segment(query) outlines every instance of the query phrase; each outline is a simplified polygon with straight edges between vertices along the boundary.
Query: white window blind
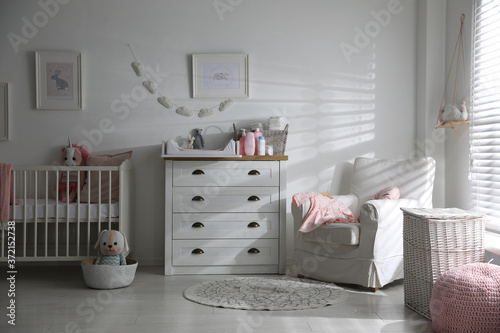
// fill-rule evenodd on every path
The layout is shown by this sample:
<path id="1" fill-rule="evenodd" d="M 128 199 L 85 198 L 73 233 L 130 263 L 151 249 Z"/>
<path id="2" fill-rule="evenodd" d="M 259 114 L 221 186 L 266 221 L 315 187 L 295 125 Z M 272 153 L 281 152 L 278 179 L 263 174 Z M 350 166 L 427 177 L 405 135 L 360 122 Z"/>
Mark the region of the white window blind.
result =
<path id="1" fill-rule="evenodd" d="M 471 110 L 470 118 L 471 124 L 470 135 L 471 159 L 472 163 L 471 170 L 472 202 L 473 206 L 478 212 L 486 214 L 490 217 L 486 227 L 491 230 L 500 231 L 500 84 L 500 0 L 476 0 L 474 4 L 473 41 L 472 49 L 473 53 L 472 69 Z"/>

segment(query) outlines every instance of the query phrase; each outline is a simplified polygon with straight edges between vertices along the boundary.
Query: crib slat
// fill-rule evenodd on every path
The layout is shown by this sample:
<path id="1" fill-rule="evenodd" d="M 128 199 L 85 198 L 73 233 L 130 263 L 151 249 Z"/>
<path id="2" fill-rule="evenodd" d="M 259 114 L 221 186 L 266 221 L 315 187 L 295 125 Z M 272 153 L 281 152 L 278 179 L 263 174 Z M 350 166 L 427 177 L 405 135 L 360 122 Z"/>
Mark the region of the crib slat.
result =
<path id="1" fill-rule="evenodd" d="M 56 170 L 56 195 L 55 202 L 56 206 L 55 215 L 55 241 L 55 257 L 58 257 L 58 246 L 59 248 L 58 239 L 59 239 L 58 232 L 59 211 L 58 206 L 59 208 L 59 187 L 58 185 L 60 177 L 59 174 L 59 170 Z"/>
<path id="2" fill-rule="evenodd" d="M 66 257 L 69 257 L 69 224 L 70 208 L 69 204 L 70 198 L 70 192 L 69 188 L 70 178 L 70 173 L 69 169 L 66 173 L 67 180 L 66 183 Z"/>
<path id="3" fill-rule="evenodd" d="M 37 207 L 38 205 L 38 171 L 34 171 L 34 208 L 35 206 L 34 215 L 34 220 L 35 218 L 34 227 L 34 257 L 37 257 L 37 231 L 38 211 Z"/>
<path id="4" fill-rule="evenodd" d="M 44 243 L 45 245 L 45 254 L 44 252 L 45 257 L 48 257 L 48 211 L 47 206 L 48 208 L 49 188 L 49 172 L 47 169 L 45 172 L 45 220 L 44 218 L 45 231 L 44 235 L 45 239 Z"/>
<path id="5" fill-rule="evenodd" d="M 112 172 L 110 169 L 108 172 L 108 230 L 112 230 L 111 219 L 112 221 L 111 214 L 112 193 Z"/>
<path id="6" fill-rule="evenodd" d="M 90 224 L 91 205 L 89 203 L 87 206 L 87 256 L 91 255 L 90 254 L 90 237 L 91 233 Z M 91 185 L 92 187 L 91 176 L 91 172 L 88 172 L 87 177 L 88 181 L 87 202 L 90 203 Z"/>
<path id="7" fill-rule="evenodd" d="M 99 236 L 101 229 L 101 213 L 102 191 L 101 193 L 102 185 L 102 171 L 99 171 L 98 174 L 98 220 L 98 235 L 96 236 Z"/>
<path id="8" fill-rule="evenodd" d="M 119 193 L 118 195 L 120 199 L 122 195 L 123 194 L 125 190 L 124 180 L 125 180 L 124 174 L 126 174 L 124 172 L 120 172 L 121 171 L 121 167 L 120 167 L 120 171 L 119 171 L 118 170 L 119 180 Z M 123 200 L 119 200 L 118 205 L 118 211 L 120 216 L 125 215 L 123 214 L 122 214 L 124 206 Z M 126 232 L 123 227 L 121 219 L 119 219 L 118 222 L 118 227 L 120 231 L 122 231 Z M 127 235 L 125 236 L 129 237 L 131 236 Z"/>
<path id="9" fill-rule="evenodd" d="M 76 255 L 79 256 L 80 251 L 80 209 L 80 172 L 78 172 L 77 183 L 77 209 L 77 221 L 76 223 L 77 227 L 76 234 L 77 232 L 76 239 Z"/>
<path id="10" fill-rule="evenodd" d="M 27 207 L 28 206 L 24 205 L 24 209 L 23 226 L 24 224 L 23 231 L 23 256 L 26 257 L 26 235 L 27 217 L 26 219 L 27 213 Z M 26 175 L 27 171 L 24 171 L 23 174 L 23 186 L 24 188 L 23 199 L 26 204 L 27 197 L 27 193 L 26 195 L 27 189 L 26 180 L 27 176 Z"/>

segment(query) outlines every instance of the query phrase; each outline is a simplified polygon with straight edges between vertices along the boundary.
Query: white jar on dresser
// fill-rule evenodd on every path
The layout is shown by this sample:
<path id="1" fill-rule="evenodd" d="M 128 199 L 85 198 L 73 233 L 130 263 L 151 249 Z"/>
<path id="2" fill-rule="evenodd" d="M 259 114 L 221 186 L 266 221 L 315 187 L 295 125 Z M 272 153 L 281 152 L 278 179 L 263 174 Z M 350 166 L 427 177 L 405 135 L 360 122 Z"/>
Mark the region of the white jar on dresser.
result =
<path id="1" fill-rule="evenodd" d="M 286 163 L 288 156 L 244 156 L 240 158 L 193 158 L 165 157 L 165 275 L 186 274 L 210 274 L 285 273 Z"/>

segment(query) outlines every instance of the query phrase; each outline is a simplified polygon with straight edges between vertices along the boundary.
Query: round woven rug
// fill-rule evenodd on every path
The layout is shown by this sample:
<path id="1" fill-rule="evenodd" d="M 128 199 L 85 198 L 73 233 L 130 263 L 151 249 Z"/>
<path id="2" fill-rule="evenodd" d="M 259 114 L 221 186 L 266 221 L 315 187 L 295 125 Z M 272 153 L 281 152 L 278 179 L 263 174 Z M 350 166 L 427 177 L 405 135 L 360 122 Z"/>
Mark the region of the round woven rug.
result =
<path id="1" fill-rule="evenodd" d="M 347 292 L 336 285 L 313 280 L 285 277 L 236 277 L 213 281 L 209 281 L 197 284 L 184 291 L 184 297 L 189 300 L 200 304 L 218 307 L 249 310 L 270 310 L 275 311 L 311 309 L 339 303 L 347 299 Z"/>

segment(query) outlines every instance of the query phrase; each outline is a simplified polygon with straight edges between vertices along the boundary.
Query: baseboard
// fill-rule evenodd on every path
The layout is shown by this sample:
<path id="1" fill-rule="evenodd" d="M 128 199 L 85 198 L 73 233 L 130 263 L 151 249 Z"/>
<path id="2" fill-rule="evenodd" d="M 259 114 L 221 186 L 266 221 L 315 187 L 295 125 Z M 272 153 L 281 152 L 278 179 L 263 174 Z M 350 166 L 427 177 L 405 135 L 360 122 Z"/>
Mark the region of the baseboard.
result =
<path id="1" fill-rule="evenodd" d="M 162 258 L 140 258 L 134 257 L 139 263 L 139 265 L 154 266 L 159 266 L 159 265 L 163 266 L 164 264 L 164 259 Z"/>

